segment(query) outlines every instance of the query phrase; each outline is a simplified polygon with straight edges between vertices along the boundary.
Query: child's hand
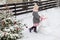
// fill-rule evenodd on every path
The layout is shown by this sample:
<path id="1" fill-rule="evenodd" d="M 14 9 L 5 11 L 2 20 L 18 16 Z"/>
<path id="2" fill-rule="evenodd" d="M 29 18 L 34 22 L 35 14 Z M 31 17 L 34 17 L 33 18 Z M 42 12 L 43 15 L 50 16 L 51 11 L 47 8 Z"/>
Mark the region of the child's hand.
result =
<path id="1" fill-rule="evenodd" d="M 40 17 L 40 21 L 42 21 L 46 19 L 45 17 Z"/>

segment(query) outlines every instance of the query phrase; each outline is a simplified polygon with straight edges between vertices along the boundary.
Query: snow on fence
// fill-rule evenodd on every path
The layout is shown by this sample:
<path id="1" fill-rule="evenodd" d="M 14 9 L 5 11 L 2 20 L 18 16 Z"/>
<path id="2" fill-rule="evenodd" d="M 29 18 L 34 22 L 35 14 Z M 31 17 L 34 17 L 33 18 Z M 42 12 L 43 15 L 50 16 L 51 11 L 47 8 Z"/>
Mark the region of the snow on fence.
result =
<path id="1" fill-rule="evenodd" d="M 45 1 L 37 2 L 39 1 L 34 1 L 32 2 L 28 2 L 22 3 L 18 3 L 6 4 L 0 5 L 0 10 L 10 10 L 15 13 L 14 14 L 14 15 L 18 15 L 27 13 L 32 12 L 32 10 L 34 3 L 37 3 L 39 6 L 39 11 L 44 10 L 51 8 L 57 7 L 57 2 L 53 1 Z M 7 5 L 9 9 L 6 9 L 6 5 Z"/>

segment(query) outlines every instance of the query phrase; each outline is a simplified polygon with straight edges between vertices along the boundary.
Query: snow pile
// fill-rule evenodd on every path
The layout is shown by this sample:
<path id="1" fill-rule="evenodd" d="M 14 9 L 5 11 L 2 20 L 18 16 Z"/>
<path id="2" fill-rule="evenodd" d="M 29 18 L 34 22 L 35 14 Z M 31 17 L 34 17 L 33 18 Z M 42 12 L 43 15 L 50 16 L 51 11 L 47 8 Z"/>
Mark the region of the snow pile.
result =
<path id="1" fill-rule="evenodd" d="M 17 39 L 20 40 L 60 40 L 60 8 L 52 8 L 50 9 L 49 9 L 42 11 L 39 12 L 39 15 L 43 16 L 43 14 L 46 18 L 46 20 L 43 20 L 38 28 L 39 32 L 38 30 L 38 33 L 33 33 L 35 32 L 29 33 L 28 27 L 26 30 L 26 27 L 24 33 L 23 31 L 24 36 L 23 39 Z M 22 18 L 22 22 L 26 24 L 28 24 L 26 25 L 30 28 L 33 24 L 32 21 L 32 17 L 33 19 L 32 13 L 27 14 L 21 15 L 20 15 L 16 17 L 17 19 L 21 20 Z"/>

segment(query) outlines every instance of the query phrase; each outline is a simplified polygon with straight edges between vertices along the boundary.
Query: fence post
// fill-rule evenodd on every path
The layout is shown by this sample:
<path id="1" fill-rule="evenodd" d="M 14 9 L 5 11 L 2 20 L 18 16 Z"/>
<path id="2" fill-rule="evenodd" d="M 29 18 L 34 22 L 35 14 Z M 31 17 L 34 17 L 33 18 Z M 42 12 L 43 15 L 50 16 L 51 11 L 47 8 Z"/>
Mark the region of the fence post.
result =
<path id="1" fill-rule="evenodd" d="M 16 2 L 14 6 L 15 6 L 15 20 L 16 18 Z"/>

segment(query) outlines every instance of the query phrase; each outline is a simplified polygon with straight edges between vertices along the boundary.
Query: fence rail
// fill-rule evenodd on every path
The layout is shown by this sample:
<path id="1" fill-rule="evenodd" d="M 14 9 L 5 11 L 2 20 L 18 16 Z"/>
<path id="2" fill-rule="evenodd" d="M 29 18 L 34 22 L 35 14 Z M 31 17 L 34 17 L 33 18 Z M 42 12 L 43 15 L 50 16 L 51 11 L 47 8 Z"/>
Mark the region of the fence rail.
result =
<path id="1" fill-rule="evenodd" d="M 6 9 L 6 5 L 7 5 L 9 9 L 10 10 L 16 14 L 13 15 L 18 15 L 27 13 L 32 12 L 32 10 L 34 3 L 38 3 L 39 7 L 39 11 L 44 10 L 51 8 L 57 7 L 57 2 L 53 1 L 43 1 L 41 2 L 36 1 L 32 2 L 28 2 L 22 3 L 17 3 L 7 4 L 0 5 L 0 10 L 8 10 Z"/>

